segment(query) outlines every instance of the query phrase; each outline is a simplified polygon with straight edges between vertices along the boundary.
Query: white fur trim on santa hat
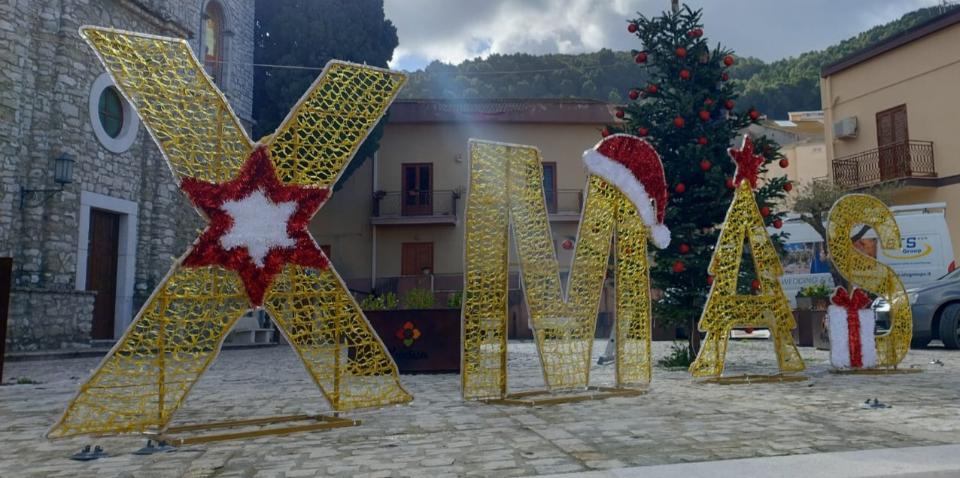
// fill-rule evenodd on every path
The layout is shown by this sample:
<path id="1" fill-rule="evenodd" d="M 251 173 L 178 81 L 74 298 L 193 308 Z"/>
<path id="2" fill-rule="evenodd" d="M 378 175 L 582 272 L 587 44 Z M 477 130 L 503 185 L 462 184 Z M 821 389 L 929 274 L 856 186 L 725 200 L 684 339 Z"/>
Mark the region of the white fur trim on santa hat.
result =
<path id="1" fill-rule="evenodd" d="M 849 339 L 848 332 L 847 310 L 841 306 L 830 305 L 827 310 L 831 363 L 834 367 L 840 369 L 851 368 Z M 862 362 L 863 368 L 876 368 L 877 358 L 874 331 L 876 320 L 875 312 L 870 309 L 860 309 L 858 316 L 860 327 L 860 335 Z"/>
<path id="2" fill-rule="evenodd" d="M 601 177 L 616 187 L 632 201 L 645 224 L 651 229 L 651 240 L 660 250 L 668 247 L 670 240 L 670 230 L 663 224 L 657 222 L 656 212 L 649 196 L 640 182 L 634 175 L 632 171 L 625 166 L 601 154 L 594 149 L 583 152 L 583 161 L 587 169 L 591 173 Z"/>

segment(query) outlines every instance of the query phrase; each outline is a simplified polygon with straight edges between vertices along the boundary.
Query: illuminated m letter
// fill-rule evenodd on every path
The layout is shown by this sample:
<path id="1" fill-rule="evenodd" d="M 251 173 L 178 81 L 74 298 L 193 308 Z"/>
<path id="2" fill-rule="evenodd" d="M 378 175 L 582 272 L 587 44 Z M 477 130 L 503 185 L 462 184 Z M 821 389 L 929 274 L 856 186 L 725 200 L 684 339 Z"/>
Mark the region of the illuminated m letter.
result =
<path id="1" fill-rule="evenodd" d="M 666 188 L 659 159 L 652 147 L 638 138 L 626 135 L 613 135 L 583 156 L 592 174 L 588 178 L 574 257 L 565 294 L 562 290 L 544 196 L 540 153 L 536 147 L 470 140 L 471 169 L 466 214 L 463 315 L 462 392 L 465 399 L 496 399 L 506 397 L 507 309 L 509 232 L 512 226 L 521 269 L 521 279 L 546 383 L 550 391 L 587 387 L 600 296 L 607 271 L 612 239 L 615 244 L 616 318 L 616 386 L 645 386 L 650 380 L 650 316 L 649 283 L 646 245 L 652 224 L 659 247 L 665 247 L 670 235 L 661 223 Z M 637 182 L 637 168 L 654 169 L 652 181 Z M 655 213 L 646 192 L 652 187 L 650 194 L 658 199 L 659 213 Z M 624 163 L 622 154 L 636 159 Z"/>

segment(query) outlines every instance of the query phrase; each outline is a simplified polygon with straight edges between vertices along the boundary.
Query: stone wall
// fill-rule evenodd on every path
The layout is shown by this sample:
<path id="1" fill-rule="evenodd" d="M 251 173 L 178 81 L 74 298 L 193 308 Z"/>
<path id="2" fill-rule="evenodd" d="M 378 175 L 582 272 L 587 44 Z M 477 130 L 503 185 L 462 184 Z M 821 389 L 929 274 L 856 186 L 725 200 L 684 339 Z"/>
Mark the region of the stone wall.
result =
<path id="1" fill-rule="evenodd" d="M 43 289 L 17 288 L 11 290 L 11 301 L 6 351 L 27 351 L 53 349 L 73 349 L 89 347 L 95 293 L 83 291 L 70 291 Z"/>
<path id="2" fill-rule="evenodd" d="M 133 314 L 167 273 L 172 263 L 196 237 L 204 222 L 177 188 L 169 168 L 141 122 L 134 144 L 121 154 L 107 150 L 94 135 L 88 107 L 92 84 L 105 70 L 78 32 L 81 25 L 97 25 L 167 36 L 189 37 L 195 49 L 199 49 L 200 13 L 208 0 L 10 0 L 0 3 L 0 256 L 14 257 L 14 287 L 46 290 L 48 294 L 61 293 L 63 304 L 73 300 L 76 287 L 85 280 L 77 252 L 86 239 L 79 237 L 81 191 L 137 203 L 136 226 L 137 234 Z M 249 122 L 252 105 L 254 0 L 223 0 L 226 28 L 233 34 L 225 42 L 227 64 L 224 89 L 238 115 Z M 20 204 L 21 188 L 55 188 L 53 160 L 64 153 L 74 157 L 73 181 L 61 192 L 29 196 L 22 208 Z M 16 306 L 20 296 L 12 298 L 15 321 L 24 309 L 43 316 L 41 304 L 56 305 L 56 300 L 35 303 L 28 309 Z M 76 308 L 77 321 L 92 321 L 90 310 Z M 117 318 L 128 322 L 132 317 Z"/>

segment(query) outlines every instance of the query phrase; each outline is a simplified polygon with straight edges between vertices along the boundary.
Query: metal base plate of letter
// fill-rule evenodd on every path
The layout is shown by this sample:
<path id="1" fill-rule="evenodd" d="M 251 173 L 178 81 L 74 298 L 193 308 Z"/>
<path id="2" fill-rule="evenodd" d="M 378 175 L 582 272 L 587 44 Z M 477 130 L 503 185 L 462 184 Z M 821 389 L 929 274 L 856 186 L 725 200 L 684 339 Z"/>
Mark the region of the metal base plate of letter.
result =
<path id="1" fill-rule="evenodd" d="M 545 390 L 531 391 L 509 394 L 501 399 L 484 400 L 485 403 L 503 405 L 537 406 L 605 399 L 615 397 L 629 397 L 642 395 L 648 392 L 644 389 L 638 389 L 590 386 L 580 391 L 573 391 L 553 392 Z"/>
<path id="2" fill-rule="evenodd" d="M 168 428 L 164 433 L 156 435 L 157 440 L 165 441 L 174 446 L 180 446 L 211 442 L 263 437 L 322 430 L 360 425 L 360 421 L 325 415 L 294 415 L 288 416 L 271 417 L 176 426 Z M 182 436 L 182 434 L 218 429 L 232 429 L 233 431 L 211 434 Z M 269 425 L 281 423 L 295 423 L 302 422 L 298 424 L 281 427 L 263 427 Z"/>

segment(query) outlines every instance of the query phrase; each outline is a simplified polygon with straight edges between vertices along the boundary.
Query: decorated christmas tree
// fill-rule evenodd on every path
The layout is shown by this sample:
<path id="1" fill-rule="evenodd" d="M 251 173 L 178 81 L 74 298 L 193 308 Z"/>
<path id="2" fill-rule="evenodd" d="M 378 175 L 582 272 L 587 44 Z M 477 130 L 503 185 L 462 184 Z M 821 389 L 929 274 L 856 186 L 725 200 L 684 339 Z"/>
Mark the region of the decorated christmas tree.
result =
<path id="1" fill-rule="evenodd" d="M 733 180 L 735 166 L 726 151 L 748 127 L 761 119 L 761 113 L 750 106 L 737 104 L 737 85 L 729 80 L 727 69 L 737 61 L 732 51 L 719 45 L 711 48 L 704 34 L 700 11 L 685 7 L 650 18 L 642 15 L 627 24 L 627 31 L 639 38 L 640 46 L 633 54 L 638 67 L 646 70 L 647 83 L 637 85 L 626 94 L 632 100 L 616 113 L 621 122 L 604 130 L 605 135 L 618 132 L 640 135 L 654 145 L 662 158 L 670 195 L 665 222 L 673 233 L 670 247 L 653 251 L 655 262 L 651 272 L 653 287 L 662 291 L 662 297 L 655 302 L 654 315 L 658 322 L 683 326 L 689 331 L 695 330 L 708 293 L 711 280 L 707 269 L 735 188 Z M 768 137 L 752 138 L 756 151 L 764 157 L 759 169 L 762 181 L 754 194 L 767 227 L 781 228 L 783 213 L 774 210 L 792 186 L 786 177 L 778 174 L 787 164 L 776 143 Z M 740 284 L 746 292 L 759 284 L 751 271 L 745 271 Z"/>

